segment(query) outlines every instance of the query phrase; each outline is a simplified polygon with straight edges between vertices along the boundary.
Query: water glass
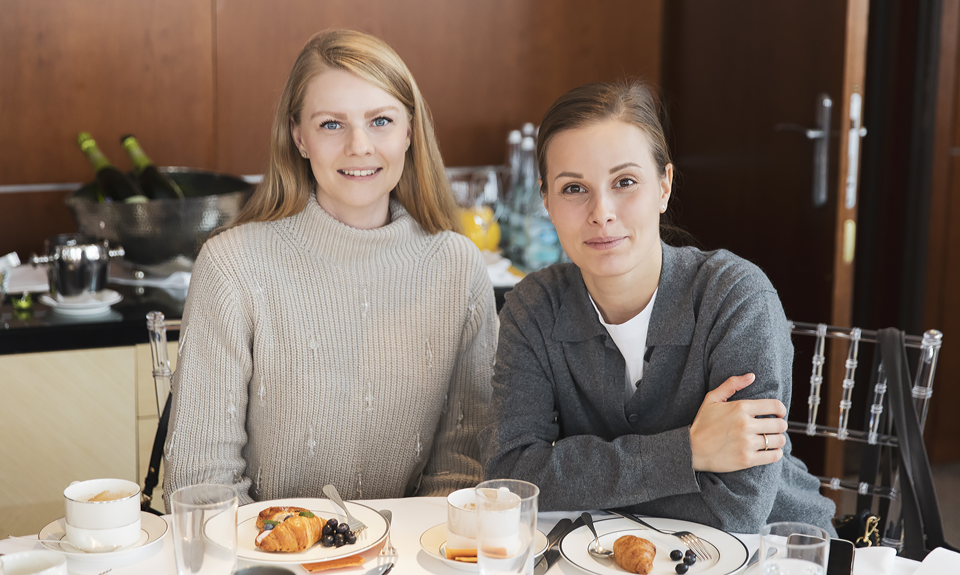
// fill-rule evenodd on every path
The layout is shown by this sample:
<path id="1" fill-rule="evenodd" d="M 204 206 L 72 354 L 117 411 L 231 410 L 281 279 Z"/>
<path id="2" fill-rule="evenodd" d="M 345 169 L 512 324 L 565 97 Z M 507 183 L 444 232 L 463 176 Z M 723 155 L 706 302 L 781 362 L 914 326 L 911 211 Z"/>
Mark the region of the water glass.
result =
<path id="1" fill-rule="evenodd" d="M 237 524 L 238 494 L 233 487 L 225 485 L 201 484 L 180 488 L 172 494 L 174 549 L 178 575 L 190 575 L 202 572 L 206 575 L 230 575 L 236 570 L 237 544 Z"/>
<path id="2" fill-rule="evenodd" d="M 536 532 L 538 487 L 525 481 L 504 479 L 483 482 L 476 487 L 476 507 L 478 515 L 478 562 L 480 575 L 533 575 L 535 549 L 533 545 Z"/>
<path id="3" fill-rule="evenodd" d="M 761 530 L 760 553 L 760 571 L 762 575 L 825 575 L 828 561 L 830 535 L 820 527 L 798 522 L 779 522 L 765 525 Z"/>

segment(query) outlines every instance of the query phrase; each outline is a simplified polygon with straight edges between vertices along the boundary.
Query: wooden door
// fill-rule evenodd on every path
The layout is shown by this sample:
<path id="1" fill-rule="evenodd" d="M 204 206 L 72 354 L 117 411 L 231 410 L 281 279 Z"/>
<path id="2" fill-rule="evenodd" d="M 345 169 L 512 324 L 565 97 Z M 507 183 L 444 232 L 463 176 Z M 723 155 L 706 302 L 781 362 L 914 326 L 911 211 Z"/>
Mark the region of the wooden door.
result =
<path id="1" fill-rule="evenodd" d="M 851 139 L 850 101 L 870 96 L 862 91 L 865 67 L 868 0 L 808 0 L 715 2 L 681 0 L 665 3 L 663 93 L 672 124 L 672 145 L 678 176 L 671 208 L 675 223 L 690 232 L 703 249 L 725 248 L 756 263 L 767 273 L 779 293 L 789 319 L 845 326 L 850 324 L 857 210 L 858 163 L 848 170 L 848 148 L 859 145 L 859 136 Z M 832 104 L 825 203 L 814 205 L 814 143 L 803 133 L 784 125 L 814 128 L 821 94 L 829 94 Z M 795 452 L 818 474 L 843 477 L 843 445 L 837 442 L 794 437 Z M 845 350 L 833 351 L 821 408 L 820 424 L 837 426 Z M 790 420 L 806 421 L 811 355 L 798 348 Z"/>

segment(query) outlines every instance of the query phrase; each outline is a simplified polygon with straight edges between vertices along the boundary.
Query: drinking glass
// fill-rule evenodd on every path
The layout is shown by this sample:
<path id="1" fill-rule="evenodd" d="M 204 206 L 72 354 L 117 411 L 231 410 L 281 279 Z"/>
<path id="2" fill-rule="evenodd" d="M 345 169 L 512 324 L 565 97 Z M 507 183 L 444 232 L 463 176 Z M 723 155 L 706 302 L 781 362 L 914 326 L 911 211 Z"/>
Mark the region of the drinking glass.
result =
<path id="1" fill-rule="evenodd" d="M 478 515 L 478 564 L 480 575 L 532 575 L 534 563 L 533 541 L 536 534 L 538 487 L 525 481 L 504 479 L 485 481 L 476 487 L 476 507 Z"/>
<path id="2" fill-rule="evenodd" d="M 809 524 L 794 522 L 779 522 L 765 525 L 761 530 L 760 553 L 760 574 L 765 575 L 825 575 L 828 559 L 830 535 L 821 528 Z"/>
<path id="3" fill-rule="evenodd" d="M 478 166 L 476 167 L 451 167 L 446 170 L 459 210 L 461 232 L 473 241 L 480 249 L 494 252 L 498 249 L 501 239 L 501 225 L 497 222 L 501 219 L 503 207 L 503 186 L 504 170 L 502 166 Z"/>
<path id="4" fill-rule="evenodd" d="M 223 485 L 201 484 L 180 488 L 172 494 L 174 549 L 178 575 L 191 575 L 202 572 L 211 575 L 230 575 L 236 570 L 237 544 L 237 523 L 238 495 L 234 487 Z"/>

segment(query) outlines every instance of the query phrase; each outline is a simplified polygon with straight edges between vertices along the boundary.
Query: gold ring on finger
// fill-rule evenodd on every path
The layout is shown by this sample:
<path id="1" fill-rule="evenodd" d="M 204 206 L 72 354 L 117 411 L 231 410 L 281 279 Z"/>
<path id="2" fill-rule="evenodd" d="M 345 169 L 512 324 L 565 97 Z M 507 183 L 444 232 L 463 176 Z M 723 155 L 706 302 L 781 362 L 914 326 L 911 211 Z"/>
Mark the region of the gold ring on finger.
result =
<path id="1" fill-rule="evenodd" d="M 769 435 L 765 434 L 763 434 L 764 442 L 765 446 L 764 447 L 764 451 L 770 450 L 769 439 Z"/>

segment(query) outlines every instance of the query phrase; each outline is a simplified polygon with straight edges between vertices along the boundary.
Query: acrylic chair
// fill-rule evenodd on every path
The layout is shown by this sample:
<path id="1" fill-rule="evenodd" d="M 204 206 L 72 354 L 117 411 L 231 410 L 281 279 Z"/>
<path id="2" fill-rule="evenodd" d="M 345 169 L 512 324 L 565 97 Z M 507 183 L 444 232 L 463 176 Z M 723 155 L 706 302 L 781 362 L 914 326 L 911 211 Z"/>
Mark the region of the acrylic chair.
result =
<path id="1" fill-rule="evenodd" d="M 814 337 L 807 422 L 788 421 L 788 431 L 797 435 L 817 436 L 842 441 L 853 441 L 864 445 L 861 466 L 861 480 L 865 467 L 873 467 L 866 477 L 875 476 L 879 481 L 851 481 L 843 478 L 818 476 L 821 485 L 831 490 L 858 492 L 858 507 L 876 508 L 882 524 L 875 525 L 880 545 L 902 549 L 903 518 L 899 472 L 897 467 L 899 442 L 893 427 L 892 416 L 888 417 L 890 399 L 887 388 L 887 377 L 879 346 L 875 346 L 873 366 L 870 377 L 873 388 L 869 396 L 862 429 L 852 429 L 850 419 L 861 344 L 878 343 L 878 332 L 853 328 L 836 327 L 823 324 L 793 322 L 790 327 L 796 349 L 801 345 L 798 336 Z M 943 333 L 931 329 L 921 336 L 904 335 L 905 347 L 919 351 L 912 393 L 913 404 L 922 430 L 926 420 Z M 837 428 L 817 423 L 826 361 L 826 339 L 848 340 L 847 354 Z M 887 466 L 881 470 L 881 460 Z"/>
<path id="2" fill-rule="evenodd" d="M 168 356 L 167 331 L 180 331 L 180 320 L 166 320 L 163 313 L 158 311 L 152 311 L 147 314 L 146 319 L 152 359 L 152 373 L 154 381 L 158 419 L 158 425 L 152 448 L 148 470 L 141 494 L 141 508 L 145 511 L 157 512 L 152 509 L 153 490 L 159 483 L 159 473 L 167 431 L 170 413 L 170 397 L 172 373 Z"/>

